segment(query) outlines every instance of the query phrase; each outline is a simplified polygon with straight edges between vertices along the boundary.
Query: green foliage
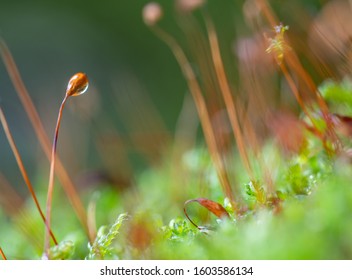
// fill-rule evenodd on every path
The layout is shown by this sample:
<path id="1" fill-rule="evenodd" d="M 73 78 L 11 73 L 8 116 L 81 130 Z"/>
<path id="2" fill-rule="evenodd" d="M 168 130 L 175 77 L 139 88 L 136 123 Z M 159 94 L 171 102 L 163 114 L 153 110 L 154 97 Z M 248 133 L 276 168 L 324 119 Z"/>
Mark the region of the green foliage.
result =
<path id="1" fill-rule="evenodd" d="M 75 247 L 73 242 L 71 241 L 63 241 L 58 244 L 59 245 L 54 246 L 49 249 L 48 258 L 51 260 L 65 260 L 69 259 L 73 256 Z"/>
<path id="2" fill-rule="evenodd" d="M 176 218 L 171 220 L 168 225 L 164 226 L 161 227 L 161 231 L 164 239 L 169 240 L 173 242 L 179 243 L 180 242 L 191 242 L 193 239 L 199 232 L 194 226 L 190 225 L 188 221 L 184 219 L 180 218 Z"/>
<path id="3" fill-rule="evenodd" d="M 119 230 L 124 221 L 127 220 L 128 216 L 127 213 L 124 213 L 119 215 L 115 222 L 110 227 L 104 226 L 100 227 L 97 234 L 96 238 L 93 244 L 92 245 L 88 244 L 89 250 L 88 259 L 104 259 L 106 255 L 111 254 L 111 248 L 110 248 L 113 240 L 115 239 L 119 232 Z"/>
<path id="4" fill-rule="evenodd" d="M 307 175 L 303 171 L 302 166 L 296 163 L 290 166 L 288 172 L 286 179 L 287 179 L 287 182 L 290 186 L 295 194 L 301 195 L 305 195 L 309 194 L 310 190 L 309 180 Z"/>
<path id="5" fill-rule="evenodd" d="M 250 202 L 251 208 L 255 205 L 257 204 L 261 205 L 265 204 L 266 200 L 266 196 L 264 188 L 261 185 L 259 181 L 250 181 L 249 183 L 245 184 L 245 189 L 247 197 L 247 200 Z"/>
<path id="6" fill-rule="evenodd" d="M 136 188 L 122 193 L 109 186 L 101 186 L 99 199 L 97 201 L 97 223 L 107 224 L 123 211 L 129 211 L 130 215 L 120 214 L 112 225 L 100 227 L 93 243 L 86 246 L 87 238 L 72 211 L 60 188 L 56 188 L 53 216 L 53 230 L 59 240 L 69 240 L 50 248 L 49 259 L 105 259 L 109 258 L 200 259 L 352 259 L 352 223 L 350 217 L 352 210 L 352 170 L 350 159 L 342 155 L 328 156 L 319 138 L 315 134 L 307 132 L 305 136 L 305 143 L 298 153 L 284 155 L 273 141 L 267 141 L 262 150 L 262 154 L 273 181 L 274 191 L 270 194 L 264 178 L 259 171 L 257 180 L 249 180 L 243 169 L 237 156 L 233 156 L 233 173 L 241 190 L 237 197 L 243 205 L 243 210 L 240 214 L 234 211 L 228 198 L 224 197 L 209 155 L 202 145 L 184 153 L 178 160 L 166 153 L 161 164 L 142 173 L 136 178 Z M 42 252 L 44 226 L 32 202 L 28 201 L 19 213 L 8 219 L 4 213 L 0 211 L 1 233 L 1 245 L 9 257 L 30 259 L 39 258 Z M 183 217 L 183 207 L 185 200 L 204 197 L 221 203 L 230 215 L 229 219 L 218 219 L 203 207 L 189 207 L 190 216 L 201 225 L 208 225 L 200 230 Z M 321 92 L 325 98 L 331 102 L 347 104 L 350 92 L 346 81 L 340 84 L 330 82 L 321 87 Z M 316 122 L 321 122 L 322 132 L 325 128 L 323 120 L 317 109 L 313 115 Z M 85 200 L 90 202 L 93 192 L 84 193 Z M 38 191 L 38 197 L 42 199 L 45 189 Z M 131 222 L 122 227 L 128 217 Z M 147 236 L 140 243 L 138 238 Z M 61 211 L 55 211 L 59 206 Z"/>
<path id="7" fill-rule="evenodd" d="M 169 241 L 164 241 L 157 253 L 157 258 L 187 259 L 317 259 L 352 259 L 352 243 L 349 237 L 352 231 L 352 223 L 349 218 L 349 214 L 352 209 L 352 192 L 350 185 L 352 171 L 350 166 L 346 166 L 344 162 L 337 162 L 334 168 L 334 172 L 321 184 L 317 190 L 308 196 L 298 196 L 286 198 L 281 214 L 274 214 L 270 209 L 263 208 L 240 219 L 235 223 L 229 221 L 221 223 L 216 231 L 211 235 L 197 234 L 191 238 L 191 242 L 182 242 L 177 246 L 173 246 L 171 251 Z"/>
<path id="8" fill-rule="evenodd" d="M 319 88 L 319 90 L 325 100 L 334 104 L 337 104 L 345 106 L 352 107 L 352 81 L 346 78 L 341 82 L 339 83 L 332 80 L 328 80 L 323 83 Z"/>

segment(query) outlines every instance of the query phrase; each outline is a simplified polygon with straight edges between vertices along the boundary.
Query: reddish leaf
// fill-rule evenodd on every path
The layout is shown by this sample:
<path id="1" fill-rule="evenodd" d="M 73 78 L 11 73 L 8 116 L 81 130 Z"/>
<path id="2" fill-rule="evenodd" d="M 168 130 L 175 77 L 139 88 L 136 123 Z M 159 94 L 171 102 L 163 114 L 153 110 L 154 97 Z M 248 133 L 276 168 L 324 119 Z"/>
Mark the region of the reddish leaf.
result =
<path id="1" fill-rule="evenodd" d="M 187 204 L 194 202 L 196 202 L 198 203 L 207 209 L 219 218 L 229 218 L 229 215 L 225 208 L 220 204 L 211 200 L 204 198 L 196 198 L 198 199 L 193 199 L 189 200 L 184 203 L 184 212 L 189 221 L 196 227 L 199 229 L 201 228 L 193 222 L 188 215 L 186 209 Z"/>

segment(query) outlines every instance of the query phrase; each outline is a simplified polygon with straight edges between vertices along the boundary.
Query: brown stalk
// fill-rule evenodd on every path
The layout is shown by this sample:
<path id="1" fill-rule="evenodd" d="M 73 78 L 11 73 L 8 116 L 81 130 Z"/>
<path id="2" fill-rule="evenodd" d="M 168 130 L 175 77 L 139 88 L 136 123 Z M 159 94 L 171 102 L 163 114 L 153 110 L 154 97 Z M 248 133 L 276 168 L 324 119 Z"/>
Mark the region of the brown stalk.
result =
<path id="1" fill-rule="evenodd" d="M 289 72 L 283 62 L 278 62 L 279 65 L 290 87 L 297 101 L 304 112 L 308 117 L 310 116 L 296 86 Z M 266 0 L 257 0 L 264 15 L 268 21 L 271 26 L 272 29 L 274 30 L 278 23 L 277 19 L 267 2 Z M 290 55 L 287 53 L 285 53 L 285 58 Z"/>
<path id="2" fill-rule="evenodd" d="M 219 94 L 218 96 L 219 88 L 216 79 L 215 70 L 214 70 L 209 49 L 207 45 L 207 41 L 203 34 L 202 30 L 198 23 L 195 19 L 192 13 L 183 13 L 181 18 L 178 21 L 179 26 L 183 31 L 186 36 L 191 52 L 192 56 L 195 60 L 199 68 L 200 73 L 201 81 L 204 86 L 205 91 L 205 95 L 208 95 L 209 100 L 208 104 L 212 106 L 212 108 L 209 108 L 210 114 L 214 111 L 218 110 L 220 105 Z"/>
<path id="3" fill-rule="evenodd" d="M 19 212 L 24 202 L 23 198 L 18 194 L 14 188 L 2 173 L 0 171 L 0 203 L 3 208 L 8 215 L 10 216 L 14 215 Z"/>
<path id="4" fill-rule="evenodd" d="M 223 121 L 219 120 L 219 115 L 224 109 L 223 99 L 220 93 L 220 89 L 217 80 L 207 39 L 203 34 L 202 29 L 192 12 L 181 12 L 177 22 L 183 31 L 187 39 L 190 49 L 192 57 L 193 58 L 199 72 L 198 78 L 203 90 L 209 113 L 215 133 L 220 153 L 222 154 L 226 153 L 232 140 L 232 136 L 222 131 L 224 125 Z M 226 127 L 227 125 L 227 119 L 226 121 Z"/>
<path id="5" fill-rule="evenodd" d="M 54 184 L 55 159 L 57 146 L 58 135 L 61 122 L 62 112 L 64 108 L 66 102 L 68 98 L 67 94 L 63 100 L 60 107 L 57 120 L 52 148 L 51 159 L 50 171 L 48 188 L 48 192 L 46 206 L 47 225 L 47 229 L 50 228 L 51 220 L 51 213 L 52 199 Z M 48 229 L 45 232 L 44 252 L 48 253 L 50 246 Z"/>
<path id="6" fill-rule="evenodd" d="M 291 51 L 284 56 L 287 63 L 295 72 L 307 85 L 310 89 L 314 95 L 322 113 L 326 124 L 328 132 L 328 136 L 333 142 L 335 146 L 337 152 L 341 149 L 341 145 L 337 135 L 335 131 L 334 126 L 329 116 L 329 110 L 327 105 L 322 97 L 313 81 L 299 61 L 297 56 L 292 49 Z M 257 0 L 262 10 L 264 15 L 273 29 L 277 26 L 277 20 L 274 13 L 267 2 L 267 0 Z M 305 114 L 312 120 L 312 118 L 301 99 L 297 99 L 297 95 L 298 91 L 292 79 L 285 66 L 284 67 L 282 62 L 280 65 L 281 69 L 284 73 L 285 77 L 290 85 L 292 91 L 293 91 L 296 98 Z M 326 141 L 325 137 L 315 128 L 315 132 L 321 139 L 326 150 L 329 152 Z M 314 122 L 312 122 L 312 123 L 314 127 Z M 293 87 L 291 85 L 295 86 Z"/>
<path id="7" fill-rule="evenodd" d="M 246 128 L 246 132 L 249 144 L 250 145 L 257 160 L 260 168 L 262 172 L 262 175 L 267 186 L 268 193 L 273 194 L 274 192 L 274 187 L 272 178 L 269 170 L 260 151 L 259 145 L 256 133 L 249 117 L 248 116 L 248 112 L 242 119 L 244 123 L 245 124 L 242 126 Z M 254 187 L 257 188 L 257 184 L 254 184 Z M 254 97 L 250 94 L 250 98 Z M 254 102 L 253 100 L 249 102 Z"/>
<path id="8" fill-rule="evenodd" d="M 313 81 L 301 64 L 296 54 L 291 50 L 292 51 L 284 55 L 289 66 L 293 68 L 298 75 L 300 77 L 305 81 L 307 85 L 316 97 L 319 105 L 322 110 L 323 113 L 328 112 L 328 108 L 325 102 L 317 90 L 317 88 Z M 273 29 L 278 25 L 276 17 L 274 13 L 268 4 L 266 0 L 259 0 L 260 4 L 260 6 L 264 14 L 272 28 Z"/>
<path id="9" fill-rule="evenodd" d="M 270 6 L 268 5 L 267 0 L 256 0 L 259 5 L 260 9 L 262 10 L 264 15 L 267 19 L 272 28 L 273 28 L 278 25 L 278 21 L 273 11 L 272 11 Z"/>
<path id="10" fill-rule="evenodd" d="M 322 97 L 317 87 L 311 77 L 307 73 L 307 72 L 301 64 L 296 54 L 294 53 L 289 53 L 286 57 L 287 64 L 296 72 L 298 76 L 302 78 L 315 96 L 316 100 L 323 115 L 323 117 L 327 126 L 328 135 L 335 145 L 337 152 L 341 149 L 341 145 L 338 137 L 335 132 L 334 126 L 331 120 L 330 115 L 329 109 L 325 101 Z M 322 140 L 325 142 L 325 139 Z M 326 143 L 323 144 L 326 145 Z"/>
<path id="11" fill-rule="evenodd" d="M 96 236 L 97 232 L 96 221 L 96 197 L 94 197 L 90 202 L 88 205 L 87 218 L 89 232 L 90 240 L 94 240 Z"/>
<path id="12" fill-rule="evenodd" d="M 316 136 L 320 138 L 323 144 L 326 151 L 330 154 L 331 154 L 330 148 L 327 145 L 327 144 L 326 140 L 324 136 L 319 130 L 314 123 L 314 120 L 312 116 L 306 107 L 301 97 L 294 81 L 292 77 L 284 63 L 284 62 L 280 63 L 279 63 L 281 70 L 285 77 L 288 84 L 296 99 L 306 116 L 308 117 L 312 124 L 311 130 Z"/>
<path id="13" fill-rule="evenodd" d="M 262 126 L 266 126 L 265 119 L 272 114 L 270 107 L 263 93 L 263 91 L 254 67 L 251 65 L 246 66 L 245 62 L 240 67 L 241 70 L 240 75 L 240 80 L 243 81 L 243 88 L 240 88 L 248 93 L 248 104 L 246 109 L 242 103 L 238 99 L 236 103 L 237 107 L 237 111 L 244 128 L 244 136 L 248 144 L 251 148 L 261 170 L 261 172 L 269 194 L 273 194 L 275 189 L 274 188 L 272 177 L 269 168 L 265 162 L 265 160 L 260 148 L 260 138 L 253 124 L 254 122 L 261 121 Z M 255 116 L 256 120 L 252 121 L 251 116 Z M 254 188 L 258 186 L 258 184 L 254 184 Z"/>
<path id="14" fill-rule="evenodd" d="M 231 185 L 227 174 L 225 165 L 221 155 L 216 141 L 216 137 L 211 122 L 208 110 L 201 89 L 194 72 L 186 56 L 181 48 L 174 38 L 157 26 L 150 26 L 156 35 L 169 46 L 177 60 L 186 79 L 190 91 L 193 97 L 204 133 L 205 140 L 212 156 L 217 173 L 225 193 L 229 198 L 235 211 L 239 209 L 235 202 L 231 188 Z"/>
<path id="15" fill-rule="evenodd" d="M 308 110 L 303 100 L 295 83 L 284 62 L 278 64 L 279 65 L 283 74 L 284 74 L 285 78 L 289 85 L 296 99 L 306 116 L 308 117 L 312 124 L 312 130 L 314 134 L 320 138 L 327 153 L 331 155 L 332 153 L 331 149 L 328 147 L 326 139 L 324 135 L 319 130 L 316 126 L 313 118 L 311 114 Z M 323 107 L 322 109 L 322 104 L 326 105 L 322 98 L 318 98 L 318 104 L 322 111 L 325 122 L 327 124 L 329 136 L 333 141 L 338 152 L 340 148 L 339 141 L 334 131 L 331 121 L 326 112 L 327 108 Z M 320 97 L 320 94 L 316 95 Z"/>
<path id="16" fill-rule="evenodd" d="M 42 148 L 49 161 L 50 161 L 51 153 L 50 142 L 38 113 L 22 80 L 13 58 L 5 42 L 0 37 L 0 53 L 13 84 L 24 108 L 27 114 L 36 134 Z M 58 177 L 75 212 L 83 227 L 88 236 L 87 219 L 86 212 L 81 201 L 72 181 L 69 176 L 60 159 L 57 157 L 57 166 L 56 166 Z"/>
<path id="17" fill-rule="evenodd" d="M 52 199 L 54 187 L 54 177 L 56 157 L 57 144 L 59 131 L 62 117 L 62 113 L 65 105 L 69 97 L 79 95 L 84 93 L 88 87 L 88 80 L 85 74 L 81 73 L 77 73 L 69 81 L 65 96 L 60 106 L 54 136 L 52 147 L 51 156 L 50 172 L 49 177 L 48 189 L 46 207 L 46 215 L 47 219 L 46 222 L 47 226 L 45 231 L 44 246 L 44 253 L 48 256 L 49 251 L 50 247 L 49 232 L 51 221 L 51 213 Z"/>
<path id="18" fill-rule="evenodd" d="M 243 163 L 251 179 L 255 178 L 254 177 L 246 149 L 242 132 L 240 127 L 235 105 L 231 90 L 227 78 L 222 60 L 217 36 L 214 25 L 206 13 L 204 15 L 208 36 L 212 57 L 212 58 L 220 88 L 223 97 L 226 105 L 227 111 L 232 128 L 237 144 L 239 153 Z"/>
<path id="19" fill-rule="evenodd" d="M 3 260 L 7 260 L 7 259 L 1 247 L 0 248 L 0 254 L 3 259 Z"/>
<path id="20" fill-rule="evenodd" d="M 2 109 L 0 106 L 0 120 L 2 124 L 3 128 L 12 151 L 15 157 L 16 161 L 21 173 L 24 180 L 33 199 L 37 209 L 39 211 L 40 215 L 46 225 L 46 219 L 41 208 L 33 187 L 30 180 L 25 168 L 17 147 L 15 143 L 4 114 Z M 49 226 L 49 228 L 47 229 L 52 239 L 56 245 L 58 244 L 56 239 Z"/>
<path id="21" fill-rule="evenodd" d="M 288 84 L 298 103 L 304 112 L 311 120 L 313 124 L 315 124 L 314 123 L 305 105 L 303 100 L 295 83 L 284 62 L 280 63 L 279 64 L 280 68 Z"/>

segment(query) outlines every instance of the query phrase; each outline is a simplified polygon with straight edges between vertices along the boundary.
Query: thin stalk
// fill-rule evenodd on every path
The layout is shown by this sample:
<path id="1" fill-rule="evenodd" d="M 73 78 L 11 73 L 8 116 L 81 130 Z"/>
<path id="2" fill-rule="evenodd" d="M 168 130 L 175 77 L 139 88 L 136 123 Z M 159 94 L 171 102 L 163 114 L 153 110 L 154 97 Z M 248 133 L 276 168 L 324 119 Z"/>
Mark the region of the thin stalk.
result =
<path id="1" fill-rule="evenodd" d="M 48 190 L 46 206 L 46 208 L 47 226 L 45 231 L 44 246 L 44 252 L 48 255 L 49 250 L 50 246 L 49 235 L 50 234 L 48 229 L 50 228 L 51 220 L 51 213 L 52 199 L 54 187 L 54 179 L 55 163 L 58 135 L 61 122 L 62 114 L 65 104 L 69 96 L 65 95 L 60 107 L 57 120 L 52 148 L 51 157 L 50 173 L 49 177 Z"/>
<path id="2" fill-rule="evenodd" d="M 237 99 L 236 106 L 239 118 L 243 124 L 242 127 L 246 129 L 243 132 L 248 146 L 250 146 L 261 170 L 261 174 L 267 187 L 268 196 L 274 194 L 275 190 L 272 177 L 269 168 L 265 163 L 265 159 L 260 147 L 260 138 L 255 130 L 254 123 L 260 121 L 264 127 L 266 125 L 265 119 L 272 114 L 270 107 L 263 93 L 259 78 L 256 74 L 255 68 L 251 67 L 247 67 L 244 63 L 240 69 L 240 79 L 243 83 L 242 87 L 248 93 L 247 108 L 244 109 L 244 105 Z M 252 121 L 252 115 L 256 116 L 256 119 Z M 257 187 L 258 183 L 253 185 Z"/>
<path id="3" fill-rule="evenodd" d="M 324 134 L 322 134 L 316 126 L 314 122 L 314 120 L 311 114 L 306 107 L 301 97 L 293 79 L 287 68 L 284 63 L 285 62 L 283 62 L 279 64 L 282 72 L 284 75 L 288 84 L 292 91 L 297 101 L 305 114 L 309 119 L 311 122 L 313 127 L 312 128 L 314 134 L 318 136 L 321 140 L 324 147 L 324 148 L 329 155 L 332 155 L 333 152 L 331 150 L 328 146 Z M 323 116 L 328 129 L 329 135 L 328 135 L 333 141 L 337 150 L 337 152 L 340 148 L 339 140 L 338 139 L 333 128 L 333 125 L 329 119 L 328 115 L 326 115 L 326 111 L 320 107 L 322 110 Z"/>
<path id="4" fill-rule="evenodd" d="M 96 219 L 96 204 L 97 196 L 94 196 L 92 202 L 91 200 L 88 206 L 88 208 L 87 215 L 88 213 L 88 226 L 90 238 L 90 240 L 94 240 L 95 239 L 97 234 Z"/>
<path id="5" fill-rule="evenodd" d="M 0 248 L 0 254 L 3 259 L 3 260 L 7 260 L 7 259 L 1 247 Z"/>
<path id="6" fill-rule="evenodd" d="M 38 113 L 22 80 L 13 58 L 5 42 L 0 37 L 0 55 L 1 55 L 8 73 L 24 108 L 33 127 L 42 148 L 49 161 L 50 161 L 51 153 L 50 142 Z M 58 177 L 75 212 L 85 231 L 88 237 L 87 217 L 86 212 L 73 183 L 59 158 L 57 158 L 57 166 L 56 166 Z"/>
<path id="7" fill-rule="evenodd" d="M 25 168 L 21 157 L 17 147 L 14 141 L 12 134 L 10 130 L 5 116 L 1 107 L 0 108 L 0 120 L 2 124 L 5 134 L 10 145 L 12 151 L 15 157 L 16 161 L 21 173 L 24 180 L 33 199 L 37 209 L 39 212 L 41 217 L 47 226 L 46 219 L 41 208 L 33 187 L 30 180 Z M 56 245 L 58 244 L 56 239 L 49 226 L 47 229 L 52 239 Z"/>
<path id="8" fill-rule="evenodd" d="M 159 38 L 169 46 L 179 64 L 188 84 L 189 89 L 193 97 L 198 113 L 203 130 L 206 142 L 213 160 L 215 168 L 222 186 L 226 195 L 230 200 L 235 211 L 239 210 L 234 198 L 224 162 L 218 148 L 214 131 L 206 104 L 206 103 L 202 94 L 201 88 L 196 78 L 196 76 L 185 54 L 182 49 L 174 38 L 157 26 L 152 26 L 151 28 Z"/>
<path id="9" fill-rule="evenodd" d="M 281 70 L 290 88 L 298 103 L 302 109 L 305 114 L 309 117 L 312 122 L 313 126 L 314 124 L 313 120 L 305 105 L 303 100 L 295 83 L 284 62 L 283 62 L 279 64 Z"/>
<path id="10" fill-rule="evenodd" d="M 223 99 L 220 93 L 220 89 L 217 80 L 207 39 L 204 35 L 201 27 L 192 13 L 182 13 L 181 17 L 177 17 L 178 21 L 178 24 L 185 35 L 191 52 L 192 58 L 194 58 L 199 72 L 198 79 L 199 83 L 203 86 L 204 97 L 207 103 L 209 113 L 211 117 L 218 115 L 223 110 L 224 106 Z M 215 123 L 212 117 L 212 122 L 216 136 L 219 150 L 223 154 L 228 151 L 228 145 L 231 141 L 232 136 L 221 131 L 221 124 L 217 121 Z"/>
<path id="11" fill-rule="evenodd" d="M 207 30 L 210 47 L 212 56 L 213 63 L 221 91 L 223 97 L 226 105 L 227 111 L 234 135 L 242 161 L 251 179 L 254 177 L 246 149 L 242 132 L 240 127 L 235 105 L 231 90 L 228 82 L 224 67 L 221 56 L 217 35 L 213 24 L 209 17 L 205 13 L 204 16 Z"/>
<path id="12" fill-rule="evenodd" d="M 77 96 L 83 94 L 87 90 L 89 82 L 86 74 L 82 73 L 76 73 L 69 81 L 66 91 L 65 96 L 60 106 L 57 120 L 52 147 L 51 155 L 51 159 L 49 179 L 48 188 L 46 208 L 47 226 L 45 233 L 44 244 L 44 256 L 48 257 L 49 253 L 50 246 L 49 233 L 48 228 L 50 228 L 51 220 L 51 213 L 52 199 L 54 187 L 54 178 L 56 157 L 56 153 L 58 137 L 62 116 L 62 113 L 67 100 L 71 96 Z"/>
<path id="13" fill-rule="evenodd" d="M 258 3 L 259 1 L 259 5 L 261 9 L 262 10 L 264 15 L 267 19 L 272 28 L 273 28 L 278 25 L 278 21 L 276 17 L 267 2 L 267 0 L 257 0 Z"/>
<path id="14" fill-rule="evenodd" d="M 210 102 L 211 108 L 209 108 L 210 114 L 220 108 L 221 104 L 220 105 L 221 99 L 218 94 L 219 88 L 216 79 L 215 71 L 212 63 L 210 51 L 207 45 L 207 41 L 203 34 L 201 28 L 198 23 L 195 19 L 192 13 L 186 13 L 182 14 L 182 18 L 178 18 L 178 24 L 185 35 L 187 39 L 191 52 L 192 56 L 195 60 L 198 66 L 199 74 L 202 84 L 204 85 L 205 95 Z"/>
<path id="15" fill-rule="evenodd" d="M 341 148 L 341 144 L 339 139 L 335 131 L 334 126 L 329 115 L 330 115 L 328 107 L 325 101 L 322 97 L 316 86 L 313 81 L 299 61 L 297 55 L 292 51 L 284 56 L 287 62 L 287 63 L 307 85 L 313 93 L 315 97 L 321 111 L 323 115 L 324 120 L 327 126 L 328 136 L 332 141 L 334 145 L 337 153 Z M 269 5 L 266 0 L 258 0 L 260 6 L 262 10 L 264 15 L 273 29 L 277 26 L 277 22 L 278 22 L 274 13 Z M 325 148 L 328 153 L 330 153 L 330 149 L 327 147 L 327 143 L 324 135 L 320 133 L 315 129 L 322 141 Z M 303 103 L 297 99 L 306 115 L 311 119 L 312 119 L 309 113 L 305 108 Z M 290 77 L 290 75 L 287 75 L 288 71 L 284 65 L 284 70 L 286 71 L 285 78 Z M 287 83 L 292 83 L 293 81 L 286 80 L 289 82 Z M 283 70 L 282 66 L 280 64 L 281 70 Z M 314 123 L 312 122 L 312 123 L 314 127 Z"/>
<path id="16" fill-rule="evenodd" d="M 274 187 L 272 177 L 263 157 L 263 155 L 260 150 L 259 145 L 256 134 L 250 119 L 247 113 L 246 114 L 242 119 L 244 123 L 244 127 L 246 127 L 246 132 L 248 139 L 248 141 L 253 150 L 254 155 L 256 158 L 261 169 L 262 173 L 262 175 L 267 186 L 267 190 L 269 194 L 273 194 L 275 190 Z M 254 188 L 255 187 L 257 191 L 257 184 L 254 184 Z M 251 95 L 250 98 L 252 97 Z"/>
<path id="17" fill-rule="evenodd" d="M 196 228 L 200 230 L 201 229 L 189 216 L 187 212 L 186 207 L 187 203 L 185 203 L 184 206 L 184 213 L 185 215 L 192 225 L 196 227 Z"/>
<path id="18" fill-rule="evenodd" d="M 3 205 L 3 210 L 8 213 L 9 216 L 15 215 L 20 212 L 22 206 L 24 202 L 24 199 L 19 195 L 15 189 L 1 172 L 0 173 L 0 203 L 2 207 Z"/>
<path id="19" fill-rule="evenodd" d="M 321 95 L 317 87 L 311 77 L 307 73 L 307 72 L 301 64 L 296 54 L 294 53 L 289 53 L 286 57 L 287 64 L 296 72 L 298 76 L 302 78 L 315 96 L 316 100 L 321 111 L 325 122 L 327 127 L 328 136 L 333 142 L 335 146 L 337 153 L 341 148 L 341 144 L 335 131 L 334 126 L 331 120 L 330 115 L 329 109 L 325 101 Z M 323 144 L 326 145 L 326 143 Z"/>

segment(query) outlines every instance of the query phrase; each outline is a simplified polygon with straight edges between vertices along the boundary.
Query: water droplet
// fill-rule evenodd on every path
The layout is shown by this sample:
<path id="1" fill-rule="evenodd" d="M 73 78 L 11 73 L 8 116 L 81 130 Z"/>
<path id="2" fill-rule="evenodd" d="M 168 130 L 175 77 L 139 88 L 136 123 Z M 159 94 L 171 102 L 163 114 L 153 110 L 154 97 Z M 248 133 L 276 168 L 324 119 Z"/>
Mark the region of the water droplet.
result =
<path id="1" fill-rule="evenodd" d="M 89 84 L 86 74 L 82 73 L 77 73 L 73 76 L 72 76 L 68 84 L 66 91 L 66 95 L 69 96 L 75 96 L 83 94 L 87 89 Z"/>

